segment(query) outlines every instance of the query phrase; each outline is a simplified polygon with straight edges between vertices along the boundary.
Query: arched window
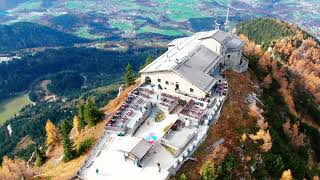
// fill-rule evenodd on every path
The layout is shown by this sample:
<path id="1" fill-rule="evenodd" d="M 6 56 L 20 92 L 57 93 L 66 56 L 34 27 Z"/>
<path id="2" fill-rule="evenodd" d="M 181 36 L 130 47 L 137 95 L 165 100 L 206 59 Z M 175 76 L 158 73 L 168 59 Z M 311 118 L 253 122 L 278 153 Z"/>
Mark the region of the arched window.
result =
<path id="1" fill-rule="evenodd" d="M 145 79 L 145 83 L 147 84 L 151 84 L 151 78 L 148 76 L 146 76 Z"/>

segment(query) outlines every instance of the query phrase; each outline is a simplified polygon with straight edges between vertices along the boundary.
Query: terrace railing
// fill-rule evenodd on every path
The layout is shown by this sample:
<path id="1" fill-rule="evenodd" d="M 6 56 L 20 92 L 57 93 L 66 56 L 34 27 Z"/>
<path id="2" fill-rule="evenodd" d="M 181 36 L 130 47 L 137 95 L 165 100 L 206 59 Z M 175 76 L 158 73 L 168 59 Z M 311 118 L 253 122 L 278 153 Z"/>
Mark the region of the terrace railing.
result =
<path id="1" fill-rule="evenodd" d="M 80 168 L 75 174 L 74 177 L 76 177 L 80 179 L 84 179 L 82 174 L 82 170 L 83 171 L 89 167 L 93 162 L 95 157 L 99 156 L 100 152 L 101 152 L 102 148 L 105 144 L 107 141 L 108 138 L 110 138 L 110 134 L 105 131 L 103 135 L 99 138 L 97 142 L 92 149 L 89 155 L 82 166 Z M 104 141 L 105 139 L 106 141 Z"/>

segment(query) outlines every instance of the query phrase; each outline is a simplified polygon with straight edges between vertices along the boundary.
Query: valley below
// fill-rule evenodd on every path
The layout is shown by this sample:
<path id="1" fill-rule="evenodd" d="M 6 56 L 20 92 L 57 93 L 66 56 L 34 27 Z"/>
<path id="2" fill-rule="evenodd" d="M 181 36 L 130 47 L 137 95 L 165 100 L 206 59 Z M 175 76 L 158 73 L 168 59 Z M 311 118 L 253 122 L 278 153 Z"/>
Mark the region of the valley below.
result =
<path id="1" fill-rule="evenodd" d="M 29 99 L 29 97 L 27 93 L 23 94 L 21 94 L 16 96 L 9 99 L 6 99 L 0 102 L 0 125 L 4 123 L 11 118 L 12 118 L 16 115 L 19 115 L 20 110 L 25 106 L 32 104 L 32 103 Z"/>

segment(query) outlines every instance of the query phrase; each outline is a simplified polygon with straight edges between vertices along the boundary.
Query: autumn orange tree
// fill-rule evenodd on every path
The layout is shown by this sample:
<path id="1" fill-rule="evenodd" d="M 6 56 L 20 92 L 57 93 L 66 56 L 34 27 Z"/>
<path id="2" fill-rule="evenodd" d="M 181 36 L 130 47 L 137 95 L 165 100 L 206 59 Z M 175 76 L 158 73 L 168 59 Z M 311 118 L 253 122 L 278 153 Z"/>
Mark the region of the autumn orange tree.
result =
<path id="1" fill-rule="evenodd" d="M 1 180 L 5 180 L 22 179 L 29 180 L 33 179 L 34 172 L 29 168 L 27 168 L 26 163 L 26 162 L 20 159 L 16 159 L 12 160 L 6 156 L 3 158 L 2 167 L 0 167 L 0 178 Z"/>
<path id="2" fill-rule="evenodd" d="M 47 137 L 46 141 L 46 145 L 49 147 L 50 146 L 54 146 L 58 141 L 59 143 L 59 132 L 55 125 L 49 120 L 46 123 L 46 124 L 45 128 Z"/>
<path id="3" fill-rule="evenodd" d="M 293 180 L 293 177 L 290 169 L 287 170 L 283 172 L 281 177 L 280 180 Z"/>
<path id="4" fill-rule="evenodd" d="M 73 127 L 76 133 L 79 133 L 80 129 L 81 130 L 79 126 L 79 120 L 78 116 L 75 115 L 73 119 Z"/>
<path id="5" fill-rule="evenodd" d="M 289 168 L 292 173 L 297 179 L 312 178 L 315 173 L 308 170 L 308 152 L 304 144 L 304 140 L 310 140 L 311 147 L 316 153 L 319 162 L 320 154 L 319 141 L 320 133 L 316 130 L 299 120 L 306 118 L 314 119 L 319 124 L 320 110 L 317 108 L 320 101 L 320 44 L 306 32 L 291 24 L 272 19 L 256 19 L 248 22 L 244 22 L 237 26 L 237 34 L 247 43 L 244 47 L 244 54 L 250 61 L 249 66 L 254 72 L 257 78 L 262 82 L 263 92 L 262 100 L 265 105 L 265 118 L 269 125 L 270 132 L 267 136 L 262 132 L 251 137 L 254 138 L 263 137 L 272 137 L 272 143 L 274 144 L 268 152 L 270 158 L 263 157 L 269 176 L 280 178 L 281 174 L 284 169 L 279 168 L 283 159 L 284 167 Z M 288 170 L 282 178 L 291 179 Z M 274 165 L 275 160 L 279 160 L 279 166 Z M 264 52 L 260 53 L 258 49 L 260 46 Z M 277 170 L 282 169 L 282 171 Z"/>

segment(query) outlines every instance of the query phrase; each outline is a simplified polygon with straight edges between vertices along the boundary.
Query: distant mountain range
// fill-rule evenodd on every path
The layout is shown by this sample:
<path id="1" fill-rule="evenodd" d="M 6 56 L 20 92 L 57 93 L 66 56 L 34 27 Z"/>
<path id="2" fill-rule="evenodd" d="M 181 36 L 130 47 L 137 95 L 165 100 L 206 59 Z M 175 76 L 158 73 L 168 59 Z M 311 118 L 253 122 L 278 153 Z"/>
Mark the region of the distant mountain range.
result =
<path id="1" fill-rule="evenodd" d="M 89 42 L 89 40 L 82 38 L 69 34 L 56 30 L 50 28 L 45 26 L 33 23 L 25 22 L 20 22 L 10 25 L 0 25 L 0 53 L 4 53 L 9 51 L 13 51 L 21 49 L 54 46 L 71 46 L 76 43 L 80 43 Z"/>
<path id="2" fill-rule="evenodd" d="M 26 2 L 29 0 L 1 0 L 0 3 L 0 10 L 4 10 L 15 7 L 16 6 L 20 3 Z"/>
<path id="3" fill-rule="evenodd" d="M 174 0 L 165 2 L 154 0 L 128 0 L 124 1 L 114 0 L 11 0 L 0 0 L 0 24 L 10 24 L 23 21 L 39 23 L 81 37 L 91 39 L 104 39 L 139 38 L 144 37 L 149 34 L 160 34 L 166 36 L 185 36 L 197 31 L 211 29 L 218 24 L 223 30 L 228 9 L 229 9 L 228 18 L 230 22 L 229 25 L 232 28 L 235 24 L 257 17 L 272 17 L 294 23 L 307 30 L 320 39 L 320 28 L 319 30 L 320 18 L 319 14 L 320 4 L 315 0 L 288 1 L 272 0 L 234 0 L 230 1 L 222 0 L 188 0 L 180 1 Z"/>

